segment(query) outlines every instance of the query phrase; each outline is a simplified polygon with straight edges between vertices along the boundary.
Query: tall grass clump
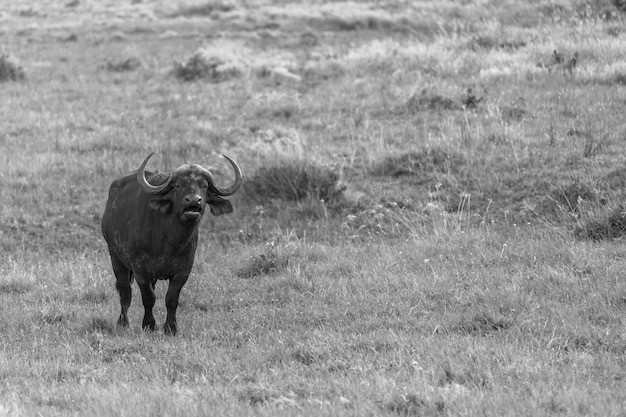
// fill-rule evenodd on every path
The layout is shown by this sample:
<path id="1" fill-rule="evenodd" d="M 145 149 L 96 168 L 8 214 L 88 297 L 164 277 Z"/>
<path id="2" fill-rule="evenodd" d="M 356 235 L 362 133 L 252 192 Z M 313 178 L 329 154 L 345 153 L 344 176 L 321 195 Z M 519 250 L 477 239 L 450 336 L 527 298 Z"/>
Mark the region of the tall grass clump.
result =
<path id="1" fill-rule="evenodd" d="M 626 207 L 620 206 L 605 214 L 596 216 L 588 219 L 582 224 L 576 228 L 574 232 L 576 237 L 583 240 L 599 241 L 623 238 L 626 234 Z"/>
<path id="2" fill-rule="evenodd" d="M 141 62 L 137 58 L 132 57 L 116 61 L 108 61 L 106 65 L 106 70 L 113 72 L 127 72 L 135 70 L 141 66 Z"/>
<path id="3" fill-rule="evenodd" d="M 244 183 L 244 191 L 247 196 L 260 203 L 275 200 L 280 200 L 292 202 L 301 201 L 305 199 L 323 200 L 330 205 L 339 204 L 341 195 L 343 191 L 339 181 L 339 173 L 331 169 L 310 162 L 294 160 L 282 160 L 271 166 L 260 168 L 249 180 Z"/>
<path id="4" fill-rule="evenodd" d="M 465 158 L 459 154 L 448 152 L 440 148 L 429 148 L 416 151 L 407 152 L 397 155 L 391 155 L 384 158 L 373 166 L 371 173 L 378 176 L 389 176 L 393 177 L 410 176 L 429 178 L 435 173 L 449 173 L 453 171 L 457 171 L 459 167 L 465 164 Z"/>
<path id="5" fill-rule="evenodd" d="M 199 17 L 210 16 L 215 13 L 224 12 L 228 12 L 234 9 L 235 7 L 231 2 L 218 0 L 213 0 L 201 4 L 179 7 L 179 9 L 169 15 L 172 17 Z"/>
<path id="6" fill-rule="evenodd" d="M 243 64 L 239 58 L 230 53 L 230 51 L 211 51 L 201 48 L 183 62 L 175 62 L 172 74 L 179 80 L 188 82 L 190 81 L 205 80 L 214 83 L 220 83 L 240 76 L 243 72 Z"/>

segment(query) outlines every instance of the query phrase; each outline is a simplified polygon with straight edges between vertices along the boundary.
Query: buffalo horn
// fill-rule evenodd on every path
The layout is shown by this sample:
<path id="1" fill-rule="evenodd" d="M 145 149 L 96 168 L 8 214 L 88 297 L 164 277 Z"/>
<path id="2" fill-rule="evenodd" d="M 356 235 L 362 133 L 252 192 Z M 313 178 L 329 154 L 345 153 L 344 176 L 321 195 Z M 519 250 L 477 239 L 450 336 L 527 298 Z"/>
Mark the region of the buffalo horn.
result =
<path id="1" fill-rule="evenodd" d="M 228 186 L 230 187 L 222 188 L 217 186 L 214 181 L 211 172 L 204 168 L 202 168 L 210 184 L 210 187 L 214 189 L 216 194 L 219 196 L 229 196 L 235 193 L 239 189 L 242 184 L 243 180 L 241 169 L 235 161 L 226 155 L 221 155 L 227 159 L 233 168 L 235 173 L 235 179 L 232 185 Z"/>
<path id="2" fill-rule="evenodd" d="M 163 184 L 155 186 L 150 184 L 147 180 L 145 176 L 145 168 L 149 159 L 154 155 L 151 152 L 144 160 L 141 165 L 137 172 L 137 179 L 140 185 L 145 192 L 149 194 L 157 194 L 161 192 L 167 188 L 172 178 L 171 173 Z"/>

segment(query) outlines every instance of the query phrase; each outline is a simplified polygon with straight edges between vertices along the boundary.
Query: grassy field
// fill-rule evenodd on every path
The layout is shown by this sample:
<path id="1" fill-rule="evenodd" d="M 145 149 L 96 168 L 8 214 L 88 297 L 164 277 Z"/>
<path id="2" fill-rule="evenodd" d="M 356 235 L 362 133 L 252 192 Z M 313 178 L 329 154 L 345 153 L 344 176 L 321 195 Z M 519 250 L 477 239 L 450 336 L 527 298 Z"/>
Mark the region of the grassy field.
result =
<path id="1" fill-rule="evenodd" d="M 278 416 L 282 415 L 403 416 L 626 416 L 626 248 L 623 243 L 626 160 L 626 4 L 618 0 L 527 1 L 263 1 L 67 0 L 0 2 L 0 416 Z M 135 169 L 149 152 L 156 152 L 149 169 L 171 170 L 188 161 L 210 167 L 221 185 L 232 181 L 222 153 L 233 156 L 244 170 L 245 184 L 233 198 L 234 214 L 203 219 L 196 264 L 180 300 L 177 337 L 141 331 L 143 309 L 136 285 L 128 329 L 115 328 L 120 305 L 99 224 L 110 182 Z M 155 316 L 160 327 L 165 319 L 164 283 L 158 283 Z"/>

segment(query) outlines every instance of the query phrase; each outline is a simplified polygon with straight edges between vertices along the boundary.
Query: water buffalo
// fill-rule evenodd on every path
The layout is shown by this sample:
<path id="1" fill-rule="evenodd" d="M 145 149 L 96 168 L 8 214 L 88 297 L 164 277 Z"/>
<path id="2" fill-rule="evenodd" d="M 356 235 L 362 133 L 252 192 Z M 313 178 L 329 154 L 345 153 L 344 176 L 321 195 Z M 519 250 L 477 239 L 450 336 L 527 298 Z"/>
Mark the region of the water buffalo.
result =
<path id="1" fill-rule="evenodd" d="M 144 329 L 155 330 L 155 321 L 152 311 L 156 299 L 154 290 L 157 279 L 170 280 L 165 299 L 167 316 L 164 326 L 164 333 L 177 334 L 176 313 L 180 291 L 186 282 L 193 265 L 198 236 L 198 226 L 208 204 L 213 215 L 229 214 L 233 209 L 230 202 L 220 197 L 233 195 L 242 184 L 242 172 L 235 161 L 224 155 L 234 169 L 235 177 L 233 184 L 225 188 L 218 187 L 214 181 L 211 172 L 199 165 L 183 165 L 167 175 L 144 170 L 153 153 L 145 158 L 138 171 L 112 181 L 102 221 L 102 232 L 107 243 L 116 280 L 116 288 L 119 293 L 121 308 L 118 325 L 128 326 L 127 311 L 131 303 L 132 294 L 131 285 L 134 277 L 140 289 L 145 312 L 142 324 Z"/>

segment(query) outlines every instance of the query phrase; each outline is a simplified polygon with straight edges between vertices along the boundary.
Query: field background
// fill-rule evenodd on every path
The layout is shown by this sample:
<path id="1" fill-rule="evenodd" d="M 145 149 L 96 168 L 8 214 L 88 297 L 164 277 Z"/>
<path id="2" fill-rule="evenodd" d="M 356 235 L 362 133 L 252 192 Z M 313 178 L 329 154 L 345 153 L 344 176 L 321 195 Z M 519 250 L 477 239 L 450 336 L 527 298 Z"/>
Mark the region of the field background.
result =
<path id="1" fill-rule="evenodd" d="M 626 249 L 622 241 L 626 149 L 626 5 L 620 1 L 305 1 L 12 1 L 0 1 L 0 199 L 0 416 L 381 415 L 391 416 L 626 415 Z M 135 169 L 149 152 L 156 152 L 149 168 L 168 171 L 188 161 L 211 168 L 222 185 L 232 180 L 221 153 L 235 157 L 245 174 L 245 186 L 232 198 L 234 214 L 204 218 L 194 271 L 181 296 L 177 337 L 141 332 L 142 306 L 136 285 L 128 329 L 115 329 L 119 303 L 99 222 L 111 180 Z M 157 325 L 164 324 L 164 283 L 157 284 Z"/>

